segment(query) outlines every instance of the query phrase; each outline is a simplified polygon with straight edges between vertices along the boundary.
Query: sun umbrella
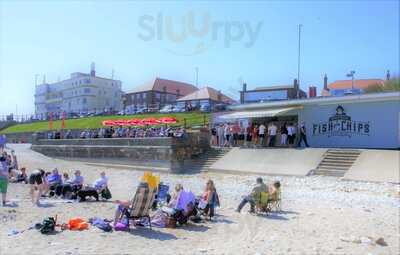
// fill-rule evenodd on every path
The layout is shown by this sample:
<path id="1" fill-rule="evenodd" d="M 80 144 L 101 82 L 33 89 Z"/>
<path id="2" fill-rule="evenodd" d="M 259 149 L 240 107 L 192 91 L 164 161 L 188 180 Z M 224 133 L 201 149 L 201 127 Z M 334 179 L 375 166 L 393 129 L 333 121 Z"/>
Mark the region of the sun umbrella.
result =
<path id="1" fill-rule="evenodd" d="M 112 120 L 104 120 L 102 123 L 103 126 L 115 126 L 116 125 L 114 121 Z"/>
<path id="2" fill-rule="evenodd" d="M 143 126 L 143 124 L 141 120 L 139 119 L 131 119 L 127 121 L 127 124 L 130 126 Z"/>
<path id="3" fill-rule="evenodd" d="M 146 118 L 141 120 L 141 123 L 145 125 L 156 125 L 160 124 L 160 121 L 154 118 L 153 118 L 149 117 L 151 118 Z"/>
<path id="4" fill-rule="evenodd" d="M 166 124 L 171 124 L 176 123 L 178 122 L 176 118 L 172 117 L 162 117 L 158 119 L 161 123 Z"/>

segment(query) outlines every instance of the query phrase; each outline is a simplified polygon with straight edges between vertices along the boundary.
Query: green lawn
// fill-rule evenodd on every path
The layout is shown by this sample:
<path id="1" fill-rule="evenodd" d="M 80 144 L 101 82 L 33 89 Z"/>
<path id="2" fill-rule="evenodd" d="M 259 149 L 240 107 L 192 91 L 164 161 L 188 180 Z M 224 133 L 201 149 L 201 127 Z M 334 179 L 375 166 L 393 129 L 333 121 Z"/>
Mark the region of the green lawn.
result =
<path id="1" fill-rule="evenodd" d="M 177 118 L 178 121 L 179 122 L 173 125 L 184 125 L 186 119 L 186 127 L 200 126 L 204 125 L 204 117 L 207 124 L 210 117 L 209 113 L 204 113 L 192 112 L 190 113 L 176 113 L 166 114 L 154 113 L 134 115 L 118 116 L 119 115 L 103 116 L 89 117 L 85 118 L 73 119 L 69 119 L 65 120 L 65 129 L 81 129 L 90 128 L 90 129 L 102 127 L 102 120 L 127 119 L 137 118 L 140 119 L 150 117 L 158 118 L 168 116 Z M 44 131 L 49 130 L 49 121 L 41 121 L 27 124 L 20 124 L 12 126 L 0 131 L 0 133 L 10 133 L 27 132 Z M 61 120 L 56 120 L 58 121 L 53 121 L 53 130 L 61 129 Z"/>

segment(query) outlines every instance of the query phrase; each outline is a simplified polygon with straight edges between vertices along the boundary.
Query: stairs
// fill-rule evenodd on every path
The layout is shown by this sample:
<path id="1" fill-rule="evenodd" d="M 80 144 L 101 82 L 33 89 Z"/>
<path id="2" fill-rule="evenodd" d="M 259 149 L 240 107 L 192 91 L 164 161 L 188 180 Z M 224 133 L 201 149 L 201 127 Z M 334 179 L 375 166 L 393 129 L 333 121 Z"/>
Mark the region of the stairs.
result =
<path id="1" fill-rule="evenodd" d="M 205 172 L 209 171 L 210 166 L 225 155 L 227 153 L 230 151 L 230 148 L 217 148 L 213 147 L 208 150 L 204 153 L 192 159 L 187 167 L 185 167 L 185 171 L 192 172 Z"/>
<path id="2" fill-rule="evenodd" d="M 314 172 L 315 175 L 333 176 L 338 177 L 343 177 L 344 175 L 350 168 L 357 159 L 361 152 L 360 150 L 348 149 L 329 149 L 324 155 L 323 159 L 319 164 Z"/>

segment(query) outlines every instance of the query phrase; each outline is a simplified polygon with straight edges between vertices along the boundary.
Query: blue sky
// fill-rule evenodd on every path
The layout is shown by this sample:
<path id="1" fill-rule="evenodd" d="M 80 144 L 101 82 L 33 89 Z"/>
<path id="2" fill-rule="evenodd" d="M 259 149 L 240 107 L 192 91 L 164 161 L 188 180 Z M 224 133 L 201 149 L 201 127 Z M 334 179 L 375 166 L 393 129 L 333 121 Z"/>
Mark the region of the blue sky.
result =
<path id="1" fill-rule="evenodd" d="M 18 113 L 31 114 L 34 110 L 34 88 L 35 74 L 45 74 L 48 82 L 66 79 L 74 71 L 89 72 L 91 61 L 95 62 L 98 76 L 110 77 L 114 68 L 115 77 L 123 82 L 123 89 L 128 90 L 156 76 L 195 83 L 195 67 L 199 67 L 199 86 L 210 85 L 232 96 L 238 96 L 240 80 L 246 81 L 248 88 L 292 83 L 297 74 L 298 24 L 302 24 L 302 51 L 300 80 L 302 88 L 306 90 L 311 85 L 316 85 L 320 93 L 324 73 L 328 74 L 329 82 L 346 78 L 346 72 L 356 70 L 356 78 L 383 78 L 389 68 L 393 74 L 399 75 L 399 1 L 369 1 L 262 1 L 247 2 L 243 1 L 203 2 L 162 2 L 102 1 L 97 3 L 90 1 L 35 1 L 0 1 L 0 115 L 15 112 L 18 104 Z M 189 18 L 195 17 L 192 27 Z M 168 30 L 174 31 L 175 37 L 171 36 Z M 200 33 L 193 33 L 193 27 Z"/>

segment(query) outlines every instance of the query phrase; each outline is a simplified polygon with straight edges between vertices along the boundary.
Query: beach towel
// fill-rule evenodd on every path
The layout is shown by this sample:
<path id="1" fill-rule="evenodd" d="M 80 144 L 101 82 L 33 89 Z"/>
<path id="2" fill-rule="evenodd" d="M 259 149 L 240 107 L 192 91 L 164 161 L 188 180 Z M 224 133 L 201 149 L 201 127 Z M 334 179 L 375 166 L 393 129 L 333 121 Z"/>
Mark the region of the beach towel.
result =
<path id="1" fill-rule="evenodd" d="M 184 210 L 187 214 L 188 210 L 187 205 L 190 203 L 195 204 L 195 196 L 190 190 L 189 192 L 182 190 L 179 195 L 175 209 L 180 210 Z"/>
<path id="2" fill-rule="evenodd" d="M 100 229 L 106 232 L 108 232 L 112 231 L 112 227 L 111 227 L 110 223 L 103 219 L 96 217 L 89 219 L 89 223 L 90 223 L 94 226 L 95 226 Z"/>

